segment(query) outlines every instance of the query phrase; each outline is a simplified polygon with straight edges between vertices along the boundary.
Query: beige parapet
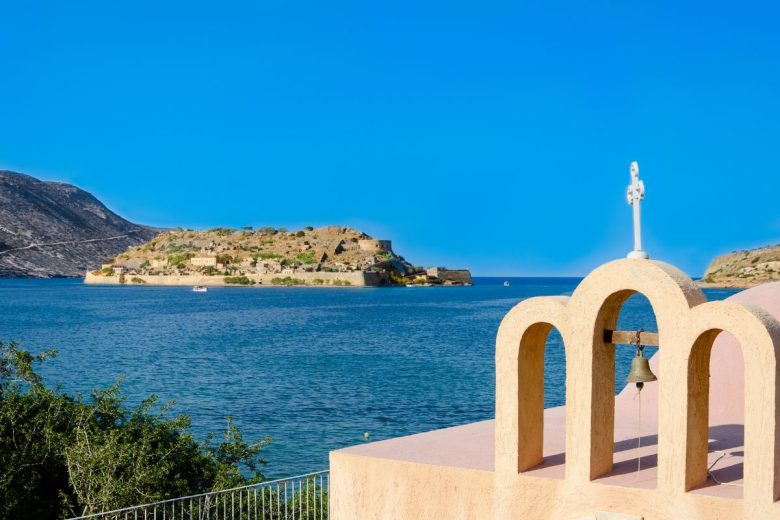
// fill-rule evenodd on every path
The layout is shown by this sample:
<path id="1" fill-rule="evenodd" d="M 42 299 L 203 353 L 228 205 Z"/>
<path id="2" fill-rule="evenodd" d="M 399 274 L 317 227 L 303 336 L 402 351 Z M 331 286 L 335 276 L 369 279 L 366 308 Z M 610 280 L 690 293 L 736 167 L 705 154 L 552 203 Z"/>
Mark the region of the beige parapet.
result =
<path id="1" fill-rule="evenodd" d="M 403 461 L 372 458 L 351 455 L 332 451 L 330 461 L 330 518 L 344 520 L 415 519 L 491 519 L 493 512 L 493 472 L 419 464 Z"/>
<path id="2" fill-rule="evenodd" d="M 196 285 L 211 286 L 234 286 L 234 284 L 228 284 L 224 282 L 225 275 L 212 276 L 204 275 L 134 275 L 128 274 L 124 275 L 124 282 L 120 281 L 120 276 L 108 276 L 96 275 L 91 272 L 86 272 L 83 283 L 90 284 L 117 285 L 121 284 L 128 285 L 175 286 L 192 286 Z M 381 279 L 378 273 L 359 271 L 353 272 L 310 272 L 287 274 L 249 274 L 243 275 L 257 283 L 253 287 L 274 286 L 272 282 L 273 278 L 282 278 L 289 277 L 302 280 L 313 286 L 330 287 L 339 287 L 333 284 L 334 281 L 349 282 L 349 286 L 356 287 L 379 286 Z M 143 283 L 133 283 L 132 278 L 138 278 L 144 281 Z M 314 280 L 321 280 L 325 283 L 319 285 L 314 285 Z"/>

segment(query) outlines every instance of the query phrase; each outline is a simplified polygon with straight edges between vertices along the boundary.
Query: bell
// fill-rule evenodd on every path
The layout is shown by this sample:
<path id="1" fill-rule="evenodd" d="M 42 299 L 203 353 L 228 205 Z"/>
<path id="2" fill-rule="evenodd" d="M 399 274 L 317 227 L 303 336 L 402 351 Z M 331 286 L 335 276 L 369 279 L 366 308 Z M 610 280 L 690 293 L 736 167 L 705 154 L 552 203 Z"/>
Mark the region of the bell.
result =
<path id="1" fill-rule="evenodd" d="M 639 348 L 636 355 L 632 360 L 631 369 L 626 379 L 626 383 L 636 383 L 637 387 L 641 390 L 645 382 L 657 381 L 657 378 L 650 368 L 648 359 L 644 357 L 643 350 Z"/>

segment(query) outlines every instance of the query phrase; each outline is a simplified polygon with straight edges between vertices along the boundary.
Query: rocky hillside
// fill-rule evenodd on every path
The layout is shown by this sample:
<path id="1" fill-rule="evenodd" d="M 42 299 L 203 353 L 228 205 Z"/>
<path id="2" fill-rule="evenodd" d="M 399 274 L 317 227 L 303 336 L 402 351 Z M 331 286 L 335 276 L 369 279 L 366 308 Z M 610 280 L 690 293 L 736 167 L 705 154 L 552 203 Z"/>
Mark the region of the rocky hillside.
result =
<path id="1" fill-rule="evenodd" d="M 269 227 L 254 229 L 250 227 L 241 229 L 219 228 L 203 231 L 180 229 L 163 232 L 145 244 L 131 247 L 101 268 L 106 274 L 125 272 L 131 275 L 198 275 L 235 276 L 263 274 L 296 274 L 322 272 L 382 271 L 390 275 L 406 276 L 421 271 L 393 252 L 390 240 L 376 240 L 364 233 L 349 227 L 339 226 L 326 226 L 317 228 L 310 227 L 291 231 Z"/>
<path id="2" fill-rule="evenodd" d="M 719 256 L 712 261 L 701 280 L 704 285 L 724 287 L 749 287 L 770 281 L 780 280 L 780 244 L 756 249 L 739 251 Z"/>
<path id="3" fill-rule="evenodd" d="M 157 234 L 157 230 L 128 222 L 111 211 L 92 195 L 74 186 L 58 182 L 45 182 L 23 174 L 0 170 L 0 277 L 83 277 L 85 270 L 98 268 L 104 261 L 133 245 L 146 242 Z"/>

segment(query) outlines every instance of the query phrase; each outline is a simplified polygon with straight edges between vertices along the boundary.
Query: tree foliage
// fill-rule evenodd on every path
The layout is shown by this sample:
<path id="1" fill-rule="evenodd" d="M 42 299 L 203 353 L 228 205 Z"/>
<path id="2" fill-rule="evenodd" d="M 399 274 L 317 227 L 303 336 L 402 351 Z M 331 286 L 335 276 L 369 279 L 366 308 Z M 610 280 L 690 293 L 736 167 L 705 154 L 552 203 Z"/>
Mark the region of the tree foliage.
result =
<path id="1" fill-rule="evenodd" d="M 191 435 L 189 416 L 172 414 L 173 402 L 160 404 L 155 396 L 150 396 L 135 407 L 128 406 L 118 381 L 108 389 L 94 390 L 89 398 L 68 395 L 57 388 L 48 388 L 35 367 L 56 354 L 52 349 L 35 355 L 12 343 L 0 343 L 0 518 L 29 519 L 54 519 L 103 511 L 168 498 L 258 482 L 263 480 L 261 449 L 271 441 L 267 438 L 254 442 L 245 441 L 239 428 L 228 417 L 225 430 L 219 438 L 212 434 L 200 442 Z"/>

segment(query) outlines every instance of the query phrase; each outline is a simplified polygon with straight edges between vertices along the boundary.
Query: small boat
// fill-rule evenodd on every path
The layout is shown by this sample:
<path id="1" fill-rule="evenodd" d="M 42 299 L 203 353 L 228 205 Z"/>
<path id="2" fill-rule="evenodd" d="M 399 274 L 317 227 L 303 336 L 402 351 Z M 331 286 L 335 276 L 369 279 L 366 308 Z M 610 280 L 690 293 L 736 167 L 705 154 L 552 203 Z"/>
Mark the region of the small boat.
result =
<path id="1" fill-rule="evenodd" d="M 503 284 L 504 287 L 508 287 L 510 286 L 510 282 L 508 281 L 504 281 Z"/>
<path id="2" fill-rule="evenodd" d="M 207 292 L 208 290 L 209 289 L 205 286 L 201 285 L 197 285 L 192 288 L 193 293 L 194 292 Z"/>
<path id="3" fill-rule="evenodd" d="M 417 287 L 417 284 L 414 284 L 408 283 L 407 282 L 406 287 Z"/>

